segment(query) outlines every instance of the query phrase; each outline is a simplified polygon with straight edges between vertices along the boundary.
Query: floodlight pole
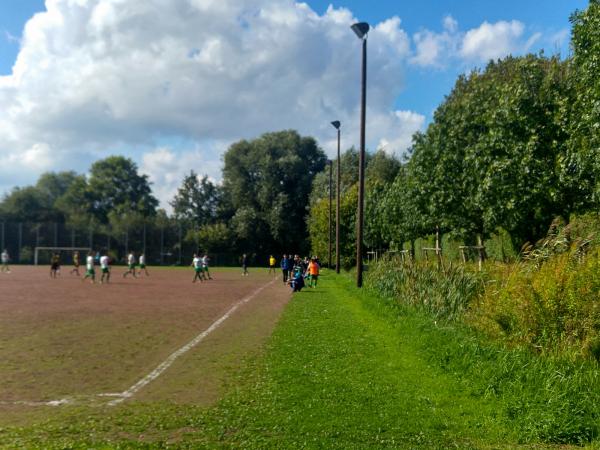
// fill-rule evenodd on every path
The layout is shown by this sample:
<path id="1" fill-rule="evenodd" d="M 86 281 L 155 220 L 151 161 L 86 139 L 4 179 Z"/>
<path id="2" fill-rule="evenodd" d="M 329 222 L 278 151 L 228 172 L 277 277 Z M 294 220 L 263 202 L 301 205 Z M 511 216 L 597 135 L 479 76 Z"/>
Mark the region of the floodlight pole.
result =
<path id="1" fill-rule="evenodd" d="M 329 203 L 328 226 L 328 268 L 331 269 L 332 244 L 331 240 L 332 232 L 332 222 L 331 224 L 332 218 L 332 171 L 333 161 L 328 159 L 329 169 Z"/>
<path id="2" fill-rule="evenodd" d="M 340 273 L 340 192 L 341 178 L 340 145 L 340 137 L 341 129 L 340 131 L 341 123 L 338 121 L 334 121 L 330 123 L 336 128 L 337 132 L 337 163 L 336 186 L 336 262 L 335 266 L 337 275 Z"/>
<path id="3" fill-rule="evenodd" d="M 368 24 L 363 22 L 355 24 L 351 27 L 356 34 L 362 41 L 362 70 L 361 93 L 361 118 L 360 141 L 359 164 L 359 183 L 358 200 L 357 223 L 357 238 L 356 247 L 357 251 L 356 255 L 357 261 L 357 280 L 356 278 L 357 287 L 362 287 L 363 281 L 363 235 L 364 213 L 364 181 L 365 159 L 365 133 L 366 111 L 366 90 L 367 68 L 367 34 L 370 28 Z"/>

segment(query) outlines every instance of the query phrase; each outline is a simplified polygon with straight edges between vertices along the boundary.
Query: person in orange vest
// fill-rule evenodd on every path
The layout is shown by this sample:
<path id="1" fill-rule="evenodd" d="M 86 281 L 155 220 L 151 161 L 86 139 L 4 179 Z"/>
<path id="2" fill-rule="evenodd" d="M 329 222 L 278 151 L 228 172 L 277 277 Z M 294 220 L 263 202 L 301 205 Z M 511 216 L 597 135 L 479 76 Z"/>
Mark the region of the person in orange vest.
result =
<path id="1" fill-rule="evenodd" d="M 310 278 L 309 287 L 316 288 L 317 286 L 318 279 L 319 273 L 319 265 L 317 262 L 317 258 L 313 256 L 313 257 L 310 261 L 308 267 L 308 271 Z"/>

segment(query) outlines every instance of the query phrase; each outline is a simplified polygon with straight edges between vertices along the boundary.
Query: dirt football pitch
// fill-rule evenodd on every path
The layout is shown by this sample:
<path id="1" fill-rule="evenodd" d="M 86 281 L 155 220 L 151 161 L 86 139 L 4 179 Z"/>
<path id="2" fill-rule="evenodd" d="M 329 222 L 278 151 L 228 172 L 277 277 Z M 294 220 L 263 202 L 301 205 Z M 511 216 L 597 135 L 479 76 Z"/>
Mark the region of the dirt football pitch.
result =
<path id="1" fill-rule="evenodd" d="M 20 414 L 32 409 L 51 411 L 56 403 L 78 405 L 101 404 L 113 401 L 162 401 L 208 405 L 219 399 L 242 360 L 257 354 L 270 334 L 284 306 L 290 297 L 289 289 L 263 269 L 250 270 L 250 276 L 242 277 L 240 269 L 211 269 L 213 280 L 192 284 L 193 270 L 189 268 L 149 268 L 150 276 L 122 278 L 124 267 L 114 267 L 110 284 L 92 284 L 68 273 L 72 267 L 65 266 L 57 279 L 50 279 L 48 267 L 13 266 L 11 274 L 0 274 L 0 414 L 5 424 L 19 419 Z"/>

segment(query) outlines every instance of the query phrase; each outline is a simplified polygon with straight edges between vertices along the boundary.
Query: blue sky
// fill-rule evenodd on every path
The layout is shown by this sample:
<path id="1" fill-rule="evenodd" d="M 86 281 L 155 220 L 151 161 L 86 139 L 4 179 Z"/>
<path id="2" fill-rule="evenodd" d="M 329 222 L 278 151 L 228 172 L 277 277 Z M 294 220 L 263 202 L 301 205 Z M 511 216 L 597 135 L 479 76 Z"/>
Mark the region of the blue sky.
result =
<path id="1" fill-rule="evenodd" d="M 412 133 L 423 129 L 459 74 L 485 65 L 488 60 L 543 50 L 547 54 L 569 54 L 570 14 L 587 6 L 587 0 L 422 0 L 418 2 L 346 0 L 338 3 L 320 0 L 307 1 L 308 6 L 289 0 L 128 0 L 124 3 L 113 0 L 51 0 L 47 12 L 43 0 L 0 0 L 0 145 L 0 196 L 15 186 L 34 183 L 39 174 L 49 170 L 74 170 L 84 173 L 92 160 L 116 153 L 131 157 L 153 181 L 155 192 L 164 205 L 190 167 L 219 180 L 222 154 L 236 140 L 255 137 L 265 132 L 291 128 L 315 137 L 327 153 L 333 154 L 336 136 L 329 124 L 332 119 L 342 120 L 343 146 L 357 145 L 360 44 L 348 27 L 356 18 L 375 27 L 369 35 L 369 74 L 367 144 L 370 149 L 381 148 L 400 156 L 410 145 Z M 24 35 L 24 26 L 36 12 L 44 12 L 31 21 Z"/>

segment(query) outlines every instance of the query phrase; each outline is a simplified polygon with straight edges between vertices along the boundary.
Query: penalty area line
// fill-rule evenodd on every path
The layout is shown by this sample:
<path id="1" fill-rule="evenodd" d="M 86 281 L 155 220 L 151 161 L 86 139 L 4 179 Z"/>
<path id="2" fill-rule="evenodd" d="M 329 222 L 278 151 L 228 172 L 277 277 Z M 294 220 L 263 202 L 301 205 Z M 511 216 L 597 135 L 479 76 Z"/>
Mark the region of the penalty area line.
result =
<path id="1" fill-rule="evenodd" d="M 276 281 L 274 280 L 259 288 L 247 296 L 237 302 L 222 316 L 214 322 L 204 331 L 170 355 L 154 369 L 129 388 L 121 393 L 117 393 L 99 394 L 99 396 L 112 397 L 118 397 L 108 403 L 109 406 L 114 406 L 132 397 L 140 390 L 157 378 L 169 368 L 178 358 L 186 353 L 197 345 L 224 322 L 240 307 L 250 301 L 266 288 L 272 285 Z"/>

